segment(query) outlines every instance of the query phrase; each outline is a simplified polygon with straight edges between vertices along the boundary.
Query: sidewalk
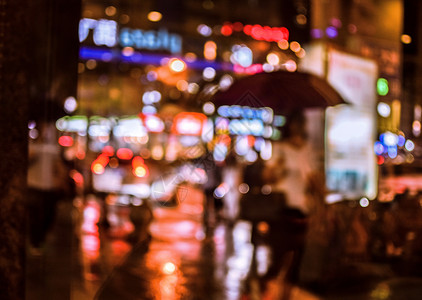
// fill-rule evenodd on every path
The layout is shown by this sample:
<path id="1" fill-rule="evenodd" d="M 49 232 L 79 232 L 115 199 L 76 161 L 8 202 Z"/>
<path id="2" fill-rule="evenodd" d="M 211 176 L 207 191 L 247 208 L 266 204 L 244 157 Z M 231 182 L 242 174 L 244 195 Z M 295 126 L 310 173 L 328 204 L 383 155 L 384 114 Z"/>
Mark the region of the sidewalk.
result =
<path id="1" fill-rule="evenodd" d="M 143 235 L 137 243 L 129 243 L 121 231 L 130 225 L 127 218 L 128 212 L 123 209 L 116 220 L 120 227 L 112 229 L 99 228 L 98 232 L 80 232 L 74 227 L 78 212 L 72 203 L 60 203 L 58 211 L 55 227 L 49 236 L 42 255 L 28 254 L 27 300 L 50 299 L 86 300 L 91 299 L 119 300 L 134 299 L 183 299 L 224 300 L 253 299 L 254 294 L 245 295 L 245 273 L 248 268 L 250 248 L 244 237 L 246 225 L 236 226 L 220 223 L 214 228 L 212 236 L 205 236 L 201 226 L 201 203 L 203 195 L 195 190 L 189 192 L 190 197 L 175 208 L 164 207 L 154 208 L 154 220 L 150 227 L 151 236 Z M 397 276 L 390 264 L 356 260 L 336 265 L 329 262 L 335 257 L 324 257 L 320 249 L 309 248 L 306 265 L 303 269 L 303 278 L 318 278 L 318 272 L 325 276 L 325 281 L 310 281 L 300 287 L 293 287 L 292 299 L 304 300 L 323 299 L 329 300 L 340 299 L 419 299 L 422 292 L 422 278 Z M 314 263 L 313 274 L 309 263 Z"/>

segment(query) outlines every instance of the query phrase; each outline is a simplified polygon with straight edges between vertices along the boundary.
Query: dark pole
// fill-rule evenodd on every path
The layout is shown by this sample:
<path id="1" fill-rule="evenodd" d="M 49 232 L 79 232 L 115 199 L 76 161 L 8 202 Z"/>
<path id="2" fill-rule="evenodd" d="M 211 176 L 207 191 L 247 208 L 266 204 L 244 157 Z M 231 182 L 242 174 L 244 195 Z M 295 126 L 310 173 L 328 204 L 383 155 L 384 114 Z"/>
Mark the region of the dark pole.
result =
<path id="1" fill-rule="evenodd" d="M 28 61 L 27 40 L 18 38 L 28 31 L 28 15 L 27 2 L 22 0 L 0 0 L 0 101 L 1 105 L 0 114 L 0 155 L 1 159 L 0 168 L 0 294 L 2 299 L 24 299 L 25 293 L 24 275 L 25 267 L 25 196 L 27 161 L 27 138 L 28 134 L 27 121 L 27 111 L 29 95 L 27 65 Z"/>
<path id="2" fill-rule="evenodd" d="M 0 155 L 1 159 L 0 166 L 0 298 L 6 300 L 25 299 L 26 199 L 26 190 L 28 159 L 28 121 L 34 119 L 53 122 L 58 113 L 57 107 L 62 107 L 64 99 L 69 96 L 76 96 L 78 52 L 78 25 L 81 7 L 81 0 L 34 0 L 30 1 L 20 0 L 0 0 Z"/>

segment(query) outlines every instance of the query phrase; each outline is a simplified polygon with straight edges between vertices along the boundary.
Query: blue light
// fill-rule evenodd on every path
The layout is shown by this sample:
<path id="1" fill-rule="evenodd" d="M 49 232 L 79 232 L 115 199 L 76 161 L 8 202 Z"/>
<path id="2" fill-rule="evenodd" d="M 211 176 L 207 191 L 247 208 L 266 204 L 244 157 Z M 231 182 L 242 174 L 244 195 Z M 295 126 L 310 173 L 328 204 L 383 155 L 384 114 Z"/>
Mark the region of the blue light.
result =
<path id="1" fill-rule="evenodd" d="M 337 29 L 335 27 L 331 26 L 330 26 L 326 28 L 326 34 L 329 38 L 333 38 L 337 37 L 338 33 Z"/>
<path id="2" fill-rule="evenodd" d="M 314 39 L 318 39 L 323 37 L 323 31 L 320 29 L 312 29 L 311 31 L 311 35 Z"/>
<path id="3" fill-rule="evenodd" d="M 397 145 L 400 147 L 403 147 L 405 144 L 405 137 L 401 135 L 398 136 L 398 141 Z"/>
<path id="4" fill-rule="evenodd" d="M 395 146 L 388 146 L 388 155 L 390 158 L 394 158 L 397 157 L 397 147 Z"/>
<path id="5" fill-rule="evenodd" d="M 169 58 L 174 57 L 169 55 L 161 54 L 156 54 L 144 52 L 135 52 L 130 56 L 125 56 L 120 53 L 122 52 L 118 50 L 106 49 L 98 47 L 87 47 L 81 46 L 80 48 L 79 55 L 80 59 L 85 60 L 93 59 L 97 60 L 108 61 L 114 60 L 115 61 L 123 61 L 132 64 L 142 65 L 144 64 L 161 65 L 161 60 L 164 58 Z M 193 62 L 186 62 L 188 68 L 201 70 L 207 67 L 211 67 L 217 70 L 229 71 L 233 71 L 233 65 L 229 63 L 221 62 L 210 62 L 199 59 Z"/>
<path id="6" fill-rule="evenodd" d="M 384 153 L 385 147 L 384 149 L 384 145 L 380 142 L 379 141 L 375 142 L 374 146 L 374 150 L 375 154 L 380 155 L 383 153 Z"/>

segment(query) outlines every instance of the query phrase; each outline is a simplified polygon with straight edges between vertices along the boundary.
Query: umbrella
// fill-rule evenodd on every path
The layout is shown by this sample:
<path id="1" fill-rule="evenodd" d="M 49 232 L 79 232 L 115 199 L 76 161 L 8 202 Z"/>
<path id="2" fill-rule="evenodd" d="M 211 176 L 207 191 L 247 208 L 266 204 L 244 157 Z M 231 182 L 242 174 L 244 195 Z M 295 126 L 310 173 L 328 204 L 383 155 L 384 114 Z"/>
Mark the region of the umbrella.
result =
<path id="1" fill-rule="evenodd" d="M 277 113 L 288 113 L 297 110 L 314 107 L 326 107 L 344 103 L 347 103 L 338 92 L 325 80 L 312 74 L 299 72 L 276 71 L 269 73 L 260 73 L 242 78 L 237 81 L 224 91 L 218 91 L 213 98 L 213 102 L 216 106 L 229 105 L 235 105 L 255 107 L 270 107 Z"/>

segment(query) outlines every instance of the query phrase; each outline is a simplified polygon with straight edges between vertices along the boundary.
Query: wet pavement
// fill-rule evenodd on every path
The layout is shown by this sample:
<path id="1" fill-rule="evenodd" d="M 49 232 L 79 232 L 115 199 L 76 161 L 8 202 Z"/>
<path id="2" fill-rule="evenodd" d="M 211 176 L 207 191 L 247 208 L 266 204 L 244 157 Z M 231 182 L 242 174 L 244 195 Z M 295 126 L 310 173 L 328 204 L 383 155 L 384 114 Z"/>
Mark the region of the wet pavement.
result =
<path id="1" fill-rule="evenodd" d="M 229 300 L 278 299 L 283 289 L 282 279 L 278 278 L 270 282 L 268 291 L 260 291 L 258 281 L 248 276 L 252 263 L 252 255 L 256 253 L 257 274 L 268 269 L 268 248 L 262 245 L 255 250 L 250 241 L 250 223 L 241 221 L 232 224 L 224 221 L 216 222 L 211 230 L 206 233 L 202 225 L 203 194 L 200 190 L 190 187 L 180 191 L 186 196 L 175 206 L 154 206 L 152 219 L 146 209 L 131 210 L 126 206 L 109 206 L 109 226 L 101 225 L 101 203 L 93 196 L 83 206 L 80 198 L 72 202 L 59 202 L 55 225 L 48 236 L 46 243 L 41 251 L 28 250 L 26 299 L 73 299 L 77 300 L 94 299 L 207 299 Z M 339 260 L 341 253 L 335 244 L 323 245 L 310 238 L 307 245 L 302 264 L 300 285 L 293 287 L 290 299 L 420 299 L 422 292 L 422 278 L 411 273 L 399 271 L 406 264 L 399 260 L 396 266 L 390 261 L 375 261 L 357 256 Z"/>

